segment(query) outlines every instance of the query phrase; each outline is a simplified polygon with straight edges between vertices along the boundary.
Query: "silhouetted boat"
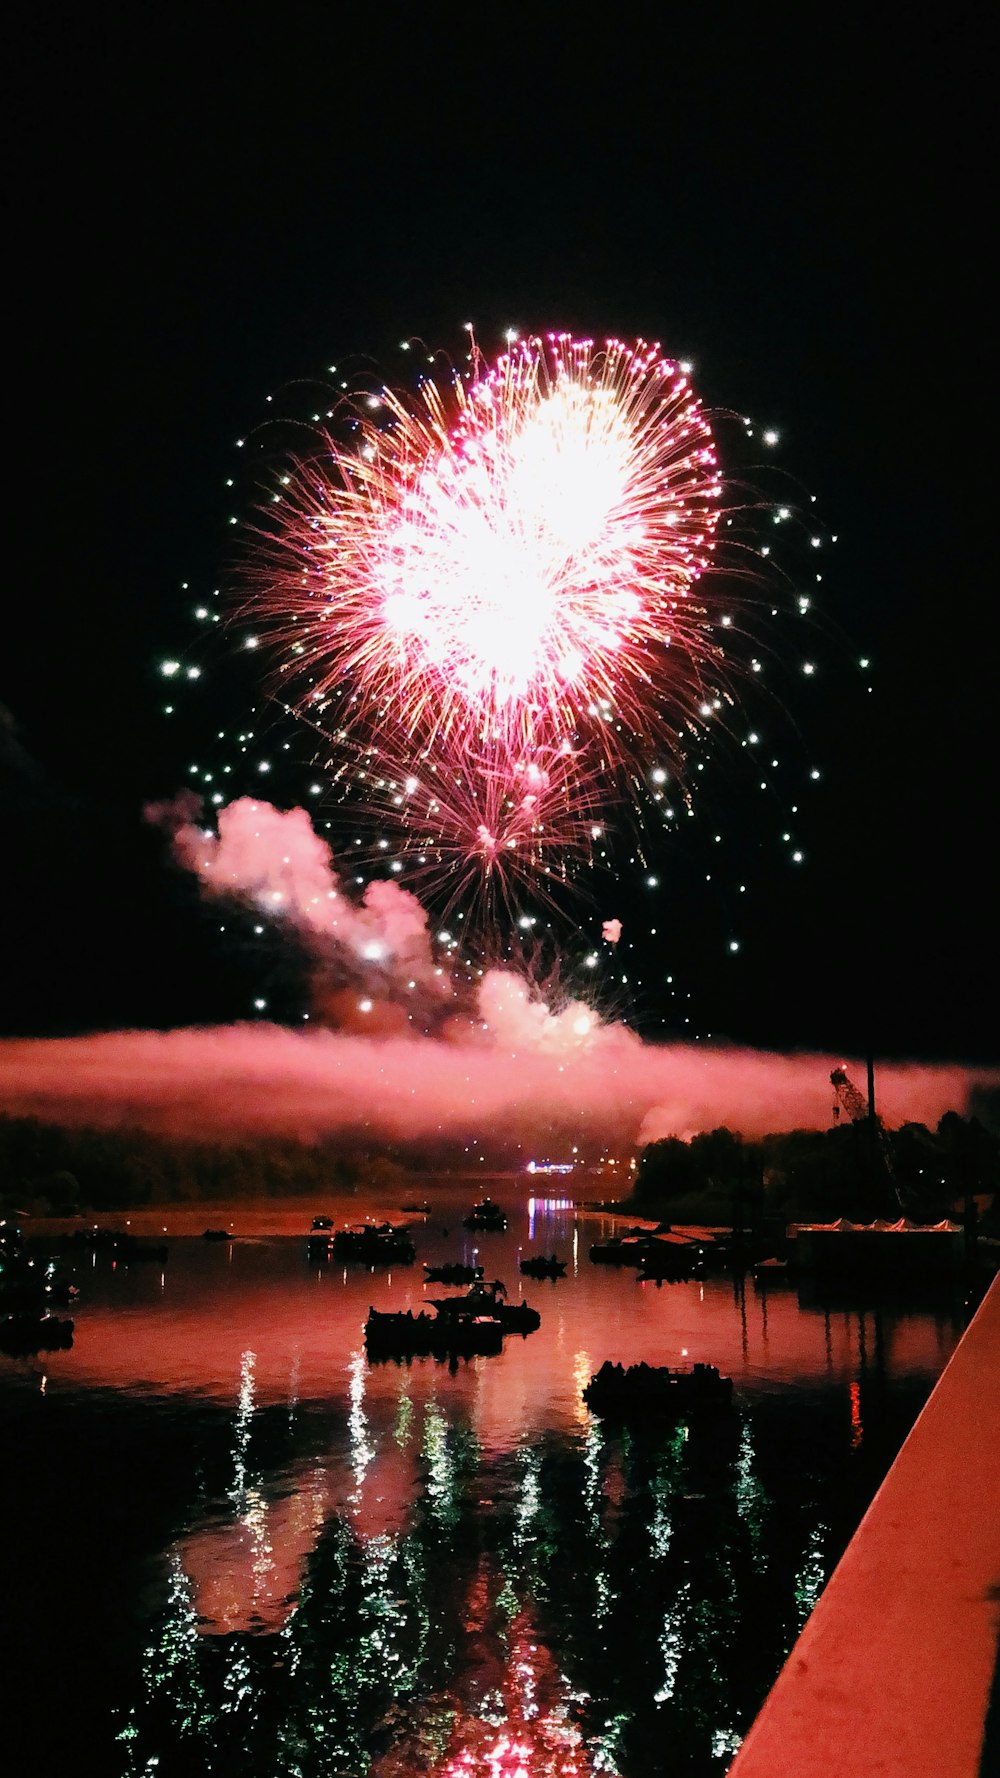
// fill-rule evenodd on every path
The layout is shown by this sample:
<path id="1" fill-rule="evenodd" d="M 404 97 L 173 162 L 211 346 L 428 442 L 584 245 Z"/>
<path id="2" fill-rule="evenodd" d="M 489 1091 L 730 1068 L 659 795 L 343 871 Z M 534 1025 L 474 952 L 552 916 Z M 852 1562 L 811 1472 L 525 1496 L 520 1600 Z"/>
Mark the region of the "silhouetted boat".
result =
<path id="1" fill-rule="evenodd" d="M 371 1265 L 411 1264 L 415 1258 L 417 1250 L 405 1230 L 395 1228 L 387 1222 L 375 1225 L 368 1223 L 335 1231 L 332 1240 L 332 1250 L 336 1257 Z"/>
<path id="2" fill-rule="evenodd" d="M 651 1233 L 645 1232 L 638 1234 L 630 1234 L 623 1237 L 613 1237 L 606 1242 L 593 1244 L 589 1250 L 589 1258 L 595 1263 L 624 1266 L 645 1264 L 648 1256 L 656 1256 L 657 1249 L 667 1244 L 659 1242 Z"/>
<path id="3" fill-rule="evenodd" d="M 32 1257 L 18 1248 L 3 1245 L 0 1249 L 0 1313 L 31 1311 L 39 1312 L 57 1307 L 67 1307 L 80 1293 L 69 1277 L 56 1271 L 55 1262 Z"/>
<path id="4" fill-rule="evenodd" d="M 693 1277 L 700 1255 L 690 1244 L 678 1245 L 657 1240 L 644 1245 L 639 1276 L 639 1282 L 683 1282 Z"/>
<path id="5" fill-rule="evenodd" d="M 203 1231 L 202 1240 L 213 1242 L 226 1241 L 232 1238 L 228 1230 L 216 1228 L 208 1228 Z"/>
<path id="6" fill-rule="evenodd" d="M 583 1399 L 595 1414 L 607 1418 L 625 1420 L 653 1418 L 723 1409 L 731 1404 L 733 1379 L 722 1377 L 715 1366 L 697 1363 L 688 1370 L 675 1371 L 665 1367 L 653 1367 L 644 1363 L 626 1368 L 606 1360 L 583 1391 Z"/>
<path id="7" fill-rule="evenodd" d="M 24 1313 L 10 1315 L 0 1320 L 0 1351 L 10 1356 L 27 1356 L 38 1352 L 69 1349 L 73 1343 L 74 1324 L 72 1320 Z"/>
<path id="8" fill-rule="evenodd" d="M 524 1335 L 540 1327 L 541 1316 L 524 1301 L 512 1305 L 505 1301 L 505 1288 L 498 1280 L 491 1283 L 475 1282 L 465 1296 L 442 1299 L 428 1299 L 443 1320 L 460 1321 L 486 1319 L 495 1323 L 503 1333 L 520 1333 Z"/>
<path id="9" fill-rule="evenodd" d="M 489 1232 L 505 1232 L 508 1225 L 508 1220 L 501 1207 L 488 1197 L 473 1206 L 471 1213 L 464 1219 L 464 1225 L 467 1229 Z"/>
<path id="10" fill-rule="evenodd" d="M 421 1312 L 380 1312 L 371 1307 L 365 1326 L 366 1350 L 370 1358 L 402 1358 L 414 1356 L 434 1356 L 442 1359 L 449 1358 L 498 1355 L 502 1351 L 503 1331 L 494 1320 L 457 1319 Z"/>
<path id="11" fill-rule="evenodd" d="M 760 1261 L 753 1265 L 751 1269 L 755 1285 L 772 1286 L 795 1281 L 795 1271 L 786 1258 L 771 1257 Z"/>
<path id="12" fill-rule="evenodd" d="M 550 1256 L 540 1255 L 531 1256 L 519 1262 L 520 1273 L 540 1279 L 545 1278 L 556 1279 L 565 1275 L 568 1262 L 559 1260 L 554 1254 Z"/>
<path id="13" fill-rule="evenodd" d="M 450 1262 L 439 1265 L 432 1265 L 425 1262 L 424 1268 L 427 1282 L 437 1281 L 452 1284 L 471 1284 L 482 1278 L 484 1269 L 482 1265 L 469 1265 L 458 1262 Z"/>

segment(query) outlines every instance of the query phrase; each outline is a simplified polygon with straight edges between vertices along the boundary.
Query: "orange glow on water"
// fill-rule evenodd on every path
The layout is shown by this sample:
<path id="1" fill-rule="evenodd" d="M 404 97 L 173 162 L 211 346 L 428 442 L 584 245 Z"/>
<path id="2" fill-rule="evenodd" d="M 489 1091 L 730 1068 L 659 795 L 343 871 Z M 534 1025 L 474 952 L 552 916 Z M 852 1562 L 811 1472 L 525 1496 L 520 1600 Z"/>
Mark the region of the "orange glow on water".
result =
<path id="1" fill-rule="evenodd" d="M 849 1387 L 851 1431 L 851 1449 L 859 1449 L 862 1443 L 864 1431 L 861 1410 L 861 1396 L 860 1383 L 856 1380 L 851 1380 Z"/>

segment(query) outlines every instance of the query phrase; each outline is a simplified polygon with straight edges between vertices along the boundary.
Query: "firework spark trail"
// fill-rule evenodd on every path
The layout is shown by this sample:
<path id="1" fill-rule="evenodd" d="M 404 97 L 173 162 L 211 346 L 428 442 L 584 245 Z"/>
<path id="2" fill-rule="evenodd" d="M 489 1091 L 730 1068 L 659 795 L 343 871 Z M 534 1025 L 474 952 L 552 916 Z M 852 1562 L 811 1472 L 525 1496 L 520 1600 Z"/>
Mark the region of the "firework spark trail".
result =
<path id="1" fill-rule="evenodd" d="M 468 381 L 456 375 L 445 388 L 426 377 L 413 397 L 386 390 L 359 409 L 349 449 L 323 433 L 318 455 L 296 465 L 257 535 L 246 614 L 278 650 L 282 698 L 342 747 L 359 749 L 388 730 L 398 752 L 436 761 L 440 775 L 481 787 L 483 807 L 448 813 L 468 798 L 436 799 L 441 841 L 490 872 L 499 850 L 537 852 L 540 826 L 519 780 L 557 751 L 604 762 L 607 794 L 622 792 L 652 740 L 676 757 L 682 733 L 702 720 L 708 671 L 715 676 L 722 654 L 698 583 L 712 559 L 722 485 L 712 433 L 684 372 L 647 344 L 577 342 L 562 334 L 526 340 L 487 369 L 475 353 Z M 560 796 L 547 798 L 552 844 L 583 832 L 592 767 L 577 782 L 563 771 Z"/>
<path id="2" fill-rule="evenodd" d="M 603 832 L 602 816 L 608 773 L 565 740 L 559 747 L 539 747 L 519 756 L 495 745 L 456 762 L 447 751 L 429 748 L 403 759 L 393 756 L 391 741 L 378 743 L 342 775 L 341 791 L 366 823 L 388 824 L 400 834 L 399 848 L 407 853 L 408 880 L 414 887 L 430 886 L 444 911 L 458 901 L 481 902 L 485 913 L 514 912 L 516 886 L 530 887 L 537 900 L 548 901 L 547 882 L 564 881 L 576 864 L 588 858 Z"/>

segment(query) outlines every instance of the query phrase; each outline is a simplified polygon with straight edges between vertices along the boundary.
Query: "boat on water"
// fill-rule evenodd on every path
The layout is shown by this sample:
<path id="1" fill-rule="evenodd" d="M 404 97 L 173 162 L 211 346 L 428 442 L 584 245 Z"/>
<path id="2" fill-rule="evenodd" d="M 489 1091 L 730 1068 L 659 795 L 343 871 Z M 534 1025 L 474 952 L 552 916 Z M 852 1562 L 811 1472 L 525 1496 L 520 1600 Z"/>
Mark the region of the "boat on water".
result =
<path id="1" fill-rule="evenodd" d="M 641 1364 L 626 1367 L 606 1361 L 583 1391 L 583 1399 L 594 1413 L 605 1418 L 626 1421 L 661 1418 L 729 1408 L 732 1398 L 732 1378 L 722 1377 L 717 1368 L 709 1364 L 697 1363 L 685 1371 Z"/>
<path id="2" fill-rule="evenodd" d="M 657 1240 L 646 1246 L 642 1255 L 638 1277 L 640 1282 L 686 1282 L 694 1276 L 700 1256 L 689 1244 L 677 1245 Z"/>
<path id="3" fill-rule="evenodd" d="M 471 1230 L 491 1232 L 505 1232 L 508 1225 L 508 1219 L 502 1208 L 487 1196 L 478 1203 L 474 1205 L 471 1212 L 464 1220 L 464 1226 Z"/>
<path id="4" fill-rule="evenodd" d="M 566 1274 L 567 1262 L 559 1259 L 554 1255 L 534 1255 L 519 1261 L 519 1268 L 521 1273 L 538 1279 L 549 1278 L 554 1280 Z"/>
<path id="5" fill-rule="evenodd" d="M 15 1313 L 0 1319 L 0 1352 L 13 1357 L 29 1356 L 39 1352 L 69 1349 L 73 1343 L 74 1322 L 70 1319 L 26 1313 Z"/>
<path id="6" fill-rule="evenodd" d="M 379 1224 L 365 1223 L 338 1230 L 334 1233 L 330 1244 L 335 1257 L 370 1265 L 411 1264 L 416 1258 L 416 1249 L 406 1229 L 384 1222 Z"/>
<path id="7" fill-rule="evenodd" d="M 481 1320 L 493 1323 L 504 1333 L 520 1333 L 524 1335 L 537 1330 L 541 1322 L 541 1316 L 525 1302 L 507 1303 L 505 1286 L 498 1281 L 487 1283 L 476 1281 L 464 1296 L 441 1299 L 427 1299 L 443 1320 L 459 1322 Z"/>
<path id="8" fill-rule="evenodd" d="M 524 1336 L 540 1327 L 541 1315 L 524 1302 L 506 1303 L 506 1291 L 500 1280 L 487 1283 L 477 1280 L 463 1296 L 428 1300 L 428 1308 L 437 1311 L 435 1315 L 422 1311 L 382 1312 L 370 1308 L 365 1328 L 366 1349 L 372 1358 L 429 1355 L 444 1358 L 496 1355 L 501 1352 L 504 1336 L 519 1333 Z"/>
<path id="9" fill-rule="evenodd" d="M 58 1271 L 54 1261 L 35 1260 L 20 1252 L 0 1251 L 0 1313 L 34 1311 L 38 1313 L 57 1307 L 66 1307 L 79 1296 L 79 1290 L 70 1278 Z"/>
<path id="10" fill-rule="evenodd" d="M 673 1255 L 690 1252 L 690 1244 L 667 1241 L 647 1231 L 633 1232 L 621 1237 L 612 1237 L 605 1242 L 593 1244 L 589 1250 L 589 1257 L 593 1263 L 626 1266 L 646 1266 L 651 1260 L 655 1265 L 663 1255 Z"/>
<path id="11" fill-rule="evenodd" d="M 751 1271 L 755 1285 L 769 1287 L 797 1281 L 795 1269 L 786 1258 L 772 1256 L 758 1262 L 752 1266 Z"/>
<path id="12" fill-rule="evenodd" d="M 378 1360 L 431 1356 L 441 1360 L 477 1356 L 495 1356 L 502 1352 L 503 1330 L 495 1321 L 479 1318 L 456 1318 L 419 1312 L 380 1312 L 371 1307 L 365 1326 L 365 1346 L 369 1358 Z"/>
<path id="13" fill-rule="evenodd" d="M 484 1269 L 482 1265 L 470 1265 L 459 1262 L 450 1262 L 438 1265 L 433 1265 L 425 1262 L 424 1268 L 427 1282 L 441 1282 L 458 1285 L 470 1285 L 483 1278 Z"/>

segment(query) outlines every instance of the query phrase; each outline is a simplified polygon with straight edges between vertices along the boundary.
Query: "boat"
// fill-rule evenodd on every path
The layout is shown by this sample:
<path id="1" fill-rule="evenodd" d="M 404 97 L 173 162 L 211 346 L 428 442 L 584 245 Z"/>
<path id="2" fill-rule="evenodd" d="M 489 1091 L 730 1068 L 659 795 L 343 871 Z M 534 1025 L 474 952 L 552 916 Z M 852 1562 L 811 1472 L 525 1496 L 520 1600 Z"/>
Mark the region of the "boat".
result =
<path id="1" fill-rule="evenodd" d="M 508 1225 L 508 1220 L 501 1207 L 488 1197 L 473 1206 L 471 1213 L 464 1219 L 464 1226 L 471 1230 L 491 1232 L 505 1232 Z"/>
<path id="2" fill-rule="evenodd" d="M 606 1360 L 583 1391 L 583 1399 L 596 1415 L 610 1419 L 625 1420 L 652 1418 L 717 1410 L 728 1407 L 732 1398 L 732 1379 L 721 1376 L 717 1367 L 697 1362 L 688 1370 L 674 1370 L 642 1363 L 625 1368 Z"/>
<path id="3" fill-rule="evenodd" d="M 28 1356 L 39 1352 L 69 1349 L 73 1343 L 74 1324 L 72 1320 L 43 1315 L 21 1313 L 8 1315 L 0 1320 L 0 1352 L 15 1357 Z"/>
<path id="4" fill-rule="evenodd" d="M 495 1321 L 476 1318 L 459 1319 L 419 1312 L 380 1312 L 371 1307 L 365 1326 L 365 1344 L 369 1359 L 407 1358 L 415 1356 L 432 1356 L 443 1360 L 475 1356 L 496 1356 L 502 1351 L 503 1331 Z"/>
<path id="5" fill-rule="evenodd" d="M 669 1248 L 667 1243 L 659 1240 L 649 1231 L 637 1233 L 633 1232 L 621 1237 L 612 1237 L 607 1242 L 593 1244 L 588 1251 L 591 1262 L 621 1266 L 643 1266 L 651 1255 L 655 1260 L 658 1249 Z"/>
<path id="6" fill-rule="evenodd" d="M 694 1275 L 699 1256 L 690 1244 L 679 1245 L 657 1240 L 644 1245 L 638 1282 L 682 1282 L 691 1279 Z"/>
<path id="7" fill-rule="evenodd" d="M 226 1229 L 214 1228 L 206 1228 L 203 1232 L 201 1238 L 206 1241 L 217 1242 L 230 1240 L 232 1238 L 230 1234 Z"/>
<path id="8" fill-rule="evenodd" d="M 795 1272 L 788 1259 L 774 1256 L 756 1262 L 751 1269 L 753 1280 L 756 1285 L 767 1287 L 794 1281 Z"/>
<path id="9" fill-rule="evenodd" d="M 463 1321 L 481 1319 L 489 1320 L 499 1327 L 502 1333 L 520 1333 L 524 1335 L 537 1330 L 541 1322 L 540 1314 L 523 1301 L 513 1304 L 507 1303 L 505 1287 L 498 1281 L 487 1283 L 476 1281 L 464 1296 L 441 1299 L 429 1299 L 430 1305 L 438 1310 L 440 1316 L 446 1320 Z"/>
<path id="10" fill-rule="evenodd" d="M 458 1262 L 450 1262 L 439 1265 L 432 1265 L 426 1262 L 424 1268 L 427 1282 L 441 1282 L 458 1285 L 470 1285 L 483 1278 L 483 1265 L 469 1265 Z"/>
<path id="11" fill-rule="evenodd" d="M 332 1251 L 335 1257 L 371 1265 L 411 1264 L 416 1256 L 416 1249 L 406 1230 L 385 1222 L 380 1224 L 367 1223 L 337 1230 L 332 1237 Z"/>
<path id="12" fill-rule="evenodd" d="M 521 1273 L 538 1279 L 549 1278 L 554 1280 L 566 1274 L 567 1262 L 558 1259 L 556 1254 L 549 1255 L 534 1255 L 520 1261 L 519 1268 Z"/>
<path id="13" fill-rule="evenodd" d="M 540 1327 L 541 1315 L 524 1302 L 510 1304 L 505 1301 L 506 1290 L 500 1281 L 485 1283 L 477 1279 L 463 1296 L 428 1300 L 428 1308 L 436 1310 L 435 1316 L 425 1311 L 380 1312 L 370 1308 L 365 1330 L 366 1349 L 371 1357 L 431 1355 L 449 1358 L 496 1355 L 501 1351 L 504 1337 L 517 1332 L 524 1336 Z"/>
<path id="14" fill-rule="evenodd" d="M 0 1313 L 47 1310 L 56 1307 L 66 1307 L 79 1296 L 79 1290 L 71 1279 L 57 1270 L 55 1262 L 31 1259 L 19 1249 L 0 1248 Z"/>

